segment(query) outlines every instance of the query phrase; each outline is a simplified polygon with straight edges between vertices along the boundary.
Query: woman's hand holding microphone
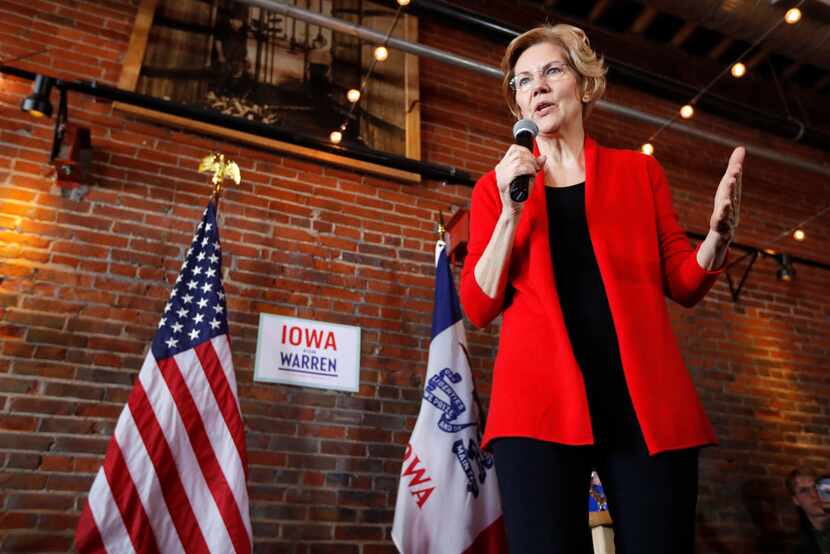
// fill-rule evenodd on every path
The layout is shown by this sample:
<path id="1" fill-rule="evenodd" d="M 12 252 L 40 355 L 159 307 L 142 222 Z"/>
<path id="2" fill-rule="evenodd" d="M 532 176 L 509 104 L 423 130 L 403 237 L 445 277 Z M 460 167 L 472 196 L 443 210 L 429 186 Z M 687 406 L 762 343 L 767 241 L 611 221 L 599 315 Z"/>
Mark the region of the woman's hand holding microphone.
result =
<path id="1" fill-rule="evenodd" d="M 546 159 L 545 154 L 535 158 L 532 151 L 517 144 L 512 144 L 495 168 L 497 186 L 502 203 L 502 218 L 513 219 L 519 215 L 524 202 L 516 202 L 511 199 L 510 186 L 514 179 L 521 176 L 530 176 L 528 188 L 528 197 L 532 189 L 535 175 L 544 167 Z"/>

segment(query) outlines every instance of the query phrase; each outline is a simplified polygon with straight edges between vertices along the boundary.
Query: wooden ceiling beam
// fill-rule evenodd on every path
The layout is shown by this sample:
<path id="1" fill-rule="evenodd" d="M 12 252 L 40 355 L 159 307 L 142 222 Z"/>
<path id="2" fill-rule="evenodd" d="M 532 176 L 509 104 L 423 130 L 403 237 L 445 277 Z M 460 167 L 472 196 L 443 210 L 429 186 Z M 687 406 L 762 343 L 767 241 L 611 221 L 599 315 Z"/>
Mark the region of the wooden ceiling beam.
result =
<path id="1" fill-rule="evenodd" d="M 789 80 L 796 74 L 803 64 L 799 63 L 793 63 L 780 72 L 782 77 Z"/>
<path id="2" fill-rule="evenodd" d="M 767 59 L 770 53 L 767 49 L 760 49 L 754 54 L 744 62 L 748 71 L 752 70 L 763 62 Z"/>
<path id="3" fill-rule="evenodd" d="M 651 6 L 645 6 L 641 12 L 628 30 L 631 33 L 640 34 L 647 30 L 659 13 L 658 10 Z"/>
<path id="4" fill-rule="evenodd" d="M 812 91 L 818 93 L 823 89 L 830 85 L 830 74 L 827 74 L 816 82 L 811 88 Z"/>
<path id="5" fill-rule="evenodd" d="M 681 47 L 691 36 L 697 28 L 699 26 L 694 22 L 688 21 L 680 28 L 671 40 L 671 44 L 676 47 Z"/>
<path id="6" fill-rule="evenodd" d="M 726 36 L 706 55 L 711 59 L 717 59 L 732 46 L 735 40 L 727 36 Z"/>
<path id="7" fill-rule="evenodd" d="M 594 6 L 591 11 L 588 17 L 589 22 L 593 23 L 601 17 L 605 12 L 612 2 L 612 0 L 599 0 Z"/>

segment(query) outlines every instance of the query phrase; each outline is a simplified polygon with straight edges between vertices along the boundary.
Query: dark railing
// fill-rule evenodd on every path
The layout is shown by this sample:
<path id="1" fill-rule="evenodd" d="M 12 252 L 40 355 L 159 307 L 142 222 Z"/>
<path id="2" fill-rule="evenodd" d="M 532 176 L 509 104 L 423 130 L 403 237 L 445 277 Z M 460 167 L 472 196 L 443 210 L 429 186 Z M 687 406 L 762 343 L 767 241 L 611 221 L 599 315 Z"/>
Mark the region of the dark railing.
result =
<path id="1" fill-rule="evenodd" d="M 186 105 L 116 88 L 93 81 L 56 79 L 56 87 L 110 101 L 114 101 L 196 121 L 310 148 L 421 175 L 425 178 L 455 184 L 470 186 L 476 182 L 469 173 L 453 167 L 417 160 L 355 145 L 336 145 L 328 141 L 276 126 L 227 115 L 212 110 Z M 34 81 L 36 73 L 9 66 L 1 65 L 0 73 Z"/>

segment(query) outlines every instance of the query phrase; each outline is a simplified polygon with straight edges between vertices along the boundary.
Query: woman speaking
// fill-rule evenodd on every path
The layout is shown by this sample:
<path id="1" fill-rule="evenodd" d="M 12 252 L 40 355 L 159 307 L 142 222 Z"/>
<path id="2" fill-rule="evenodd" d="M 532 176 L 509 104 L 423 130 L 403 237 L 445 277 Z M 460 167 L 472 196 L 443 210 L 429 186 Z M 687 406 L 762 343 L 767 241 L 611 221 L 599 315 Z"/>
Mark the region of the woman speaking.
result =
<path id="1" fill-rule="evenodd" d="M 514 116 L 534 121 L 539 130 L 533 150 L 512 144 L 496 167 L 479 180 L 472 195 L 470 240 L 461 283 L 462 302 L 470 322 L 481 328 L 503 313 L 501 332 L 484 443 L 495 455 L 510 550 L 515 553 L 576 554 L 592 551 L 585 506 L 592 467 L 599 470 L 615 524 L 616 549 L 619 554 L 693 553 L 699 448 L 716 442 L 672 333 L 664 295 L 689 308 L 701 299 L 719 276 L 738 223 L 743 148 L 736 148 L 716 192 L 707 238 L 693 251 L 678 223 L 664 172 L 653 158 L 637 152 L 602 147 L 585 134 L 583 122 L 605 89 L 605 67 L 581 29 L 567 25 L 537 27 L 512 40 L 503 58 L 503 93 Z M 511 200 L 510 183 L 522 175 L 533 175 L 526 203 Z"/>

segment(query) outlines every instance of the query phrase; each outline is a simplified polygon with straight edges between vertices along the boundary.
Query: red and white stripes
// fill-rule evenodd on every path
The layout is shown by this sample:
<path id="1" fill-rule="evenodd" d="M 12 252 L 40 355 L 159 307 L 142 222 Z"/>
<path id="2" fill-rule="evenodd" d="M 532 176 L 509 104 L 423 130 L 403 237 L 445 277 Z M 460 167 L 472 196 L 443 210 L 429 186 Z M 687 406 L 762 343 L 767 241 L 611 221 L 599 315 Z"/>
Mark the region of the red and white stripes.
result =
<path id="1" fill-rule="evenodd" d="M 94 482 L 76 534 L 77 552 L 144 553 L 251 553 L 252 539 L 246 483 L 247 469 L 243 428 L 227 335 L 221 335 L 173 357 L 157 361 L 150 352 L 146 358 L 128 402 L 120 417 L 103 465 Z"/>

